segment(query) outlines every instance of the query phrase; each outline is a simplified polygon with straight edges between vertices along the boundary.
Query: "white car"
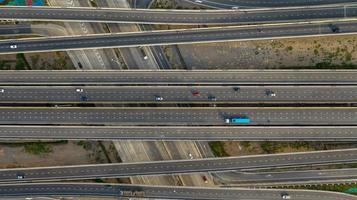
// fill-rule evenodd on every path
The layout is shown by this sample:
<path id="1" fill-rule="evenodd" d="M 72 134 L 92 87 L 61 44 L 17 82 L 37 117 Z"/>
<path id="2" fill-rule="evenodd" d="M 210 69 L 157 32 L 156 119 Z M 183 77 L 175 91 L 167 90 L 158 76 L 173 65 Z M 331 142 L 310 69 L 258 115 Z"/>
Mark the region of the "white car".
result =
<path id="1" fill-rule="evenodd" d="M 11 50 L 12 49 L 16 49 L 17 47 L 17 45 L 13 44 L 14 45 L 10 45 Z"/>
<path id="2" fill-rule="evenodd" d="M 191 159 L 193 159 L 193 156 L 190 152 L 188 155 L 190 158 Z"/>
<path id="3" fill-rule="evenodd" d="M 282 199 L 291 199 L 290 195 L 286 193 L 283 193 L 281 196 Z"/>
<path id="4" fill-rule="evenodd" d="M 77 87 L 76 92 L 81 93 L 83 92 L 83 89 L 82 88 L 78 88 Z"/>
<path id="5" fill-rule="evenodd" d="M 235 6 L 230 9 L 235 9 L 235 10 L 240 8 L 237 6 Z"/>
<path id="6" fill-rule="evenodd" d="M 202 1 L 200 0 L 195 0 L 195 3 L 202 3 Z"/>
<path id="7" fill-rule="evenodd" d="M 155 100 L 158 101 L 163 101 L 164 100 L 163 97 L 159 96 L 155 96 Z"/>
<path id="8" fill-rule="evenodd" d="M 0 89 L 0 93 L 4 93 L 5 91 L 5 89 Z"/>

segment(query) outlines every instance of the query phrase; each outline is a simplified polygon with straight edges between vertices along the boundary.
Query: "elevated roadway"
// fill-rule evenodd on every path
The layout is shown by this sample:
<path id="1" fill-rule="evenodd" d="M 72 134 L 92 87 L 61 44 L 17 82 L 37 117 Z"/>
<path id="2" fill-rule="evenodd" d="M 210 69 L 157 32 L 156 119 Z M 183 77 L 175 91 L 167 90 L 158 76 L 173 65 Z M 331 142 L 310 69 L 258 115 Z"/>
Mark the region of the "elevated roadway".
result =
<path id="1" fill-rule="evenodd" d="M 84 22 L 127 23 L 156 24 L 234 24 L 241 23 L 245 24 L 273 22 L 304 21 L 334 19 L 345 18 L 345 19 L 357 17 L 357 5 L 351 4 L 349 5 L 339 5 L 298 7 L 267 9 L 241 10 L 173 10 L 147 9 L 135 9 L 91 8 L 35 7 L 0 7 L 0 19 L 47 21 L 69 21 Z"/>
<path id="2" fill-rule="evenodd" d="M 86 183 L 49 183 L 37 184 L 34 183 L 30 184 L 22 184 L 0 185 L 0 197 L 12 197 L 57 196 L 79 196 L 102 197 L 120 197 L 121 191 L 142 191 L 145 198 L 166 199 L 188 199 L 205 200 L 209 199 L 216 200 L 230 200 L 243 199 L 266 200 L 275 200 L 281 198 L 282 193 L 288 193 L 293 199 L 300 200 L 318 200 L 322 199 L 331 200 L 356 200 L 355 196 L 340 193 L 323 191 L 302 190 L 254 189 L 232 188 L 212 188 L 190 187 L 155 186 L 139 185 L 94 184 Z M 126 195 L 126 197 L 140 198 L 141 197 L 130 196 Z"/>
<path id="3" fill-rule="evenodd" d="M 71 71 L 62 70 L 56 71 L 16 71 L 6 70 L 0 72 L 0 85 L 232 85 L 236 86 L 245 85 L 357 85 L 357 70 L 167 70 L 163 71 L 137 70 L 109 70 L 97 71 L 93 70 Z"/>
<path id="4" fill-rule="evenodd" d="M 1 140 L 49 140 L 53 139 L 64 140 L 130 140 L 153 141 L 180 141 L 184 140 L 219 141 L 231 140 L 248 141 L 357 141 L 357 126 L 278 126 L 280 127 L 270 126 L 243 127 L 235 126 L 172 126 L 168 127 L 160 126 L 89 126 L 7 126 L 1 126 L 0 133 Z"/>
<path id="5" fill-rule="evenodd" d="M 0 99 L 0 103 L 136 103 L 199 103 L 203 104 L 212 103 L 212 97 L 216 104 L 221 103 L 227 104 L 236 103 L 240 104 L 253 103 L 336 103 L 346 102 L 351 103 L 357 102 L 357 86 L 238 86 L 234 87 L 230 86 L 87 86 L 83 87 L 55 86 L 6 86 L 1 88 Z M 163 97 L 161 101 L 156 100 L 159 97 Z"/>
<path id="6" fill-rule="evenodd" d="M 175 44 L 185 44 L 200 43 L 234 41 L 261 40 L 287 38 L 294 38 L 320 36 L 353 35 L 357 33 L 357 21 L 349 21 L 347 22 L 329 23 L 285 24 L 280 24 L 264 26 L 250 26 L 209 28 L 157 31 L 152 31 L 129 33 L 98 34 L 83 36 L 46 37 L 42 38 L 38 38 L 11 40 L 4 40 L 0 41 L 0 54 L 18 53 L 25 52 L 40 52 L 66 50 L 89 49 L 124 47 L 151 46 Z"/>
<path id="7" fill-rule="evenodd" d="M 341 150 L 317 151 L 311 152 L 289 153 L 279 154 L 255 155 L 236 157 L 214 158 L 164 161 L 129 163 L 116 163 L 106 164 L 84 165 L 48 167 L 26 168 L 0 169 L 0 182 L 18 182 L 41 181 L 71 180 L 117 177 L 124 177 L 142 175 L 156 175 L 175 174 L 201 172 L 208 172 L 234 170 L 255 169 L 266 169 L 310 165 L 322 165 L 331 164 L 352 163 L 357 162 L 357 149 L 345 149 Z M 24 179 L 17 179 L 18 175 L 22 175 Z"/>
<path id="8" fill-rule="evenodd" d="M 143 108 L 135 107 L 124 107 L 120 108 L 106 107 L 85 108 L 71 107 L 59 107 L 55 108 L 41 107 L 0 107 L 0 124 L 4 125 L 15 124 L 31 125 L 60 124 L 68 124 L 105 125 L 166 125 L 227 125 L 224 119 L 237 116 L 248 116 L 251 120 L 250 125 L 326 125 L 357 125 L 357 107 L 241 107 L 197 107 L 187 108 L 179 107 L 147 107 Z"/>
<path id="9" fill-rule="evenodd" d="M 316 170 L 293 171 L 275 172 L 230 172 L 216 173 L 214 176 L 218 178 L 217 181 L 222 182 L 225 184 L 244 185 L 273 185 L 277 184 L 281 185 L 286 184 L 304 184 L 321 183 L 346 182 L 355 182 L 357 179 L 357 169 L 353 168 L 349 168 L 345 169 L 338 169 Z"/>
<path id="10" fill-rule="evenodd" d="M 197 5 L 208 6 L 206 7 L 225 9 L 229 9 L 237 7 L 240 8 L 251 8 L 268 7 L 272 7 L 276 8 L 277 7 L 300 6 L 326 5 L 327 4 L 340 4 L 355 3 L 355 1 L 353 0 L 284 0 L 280 1 L 274 0 L 223 0 L 204 0 L 200 1 L 194 0 L 184 0 L 184 1 Z"/>

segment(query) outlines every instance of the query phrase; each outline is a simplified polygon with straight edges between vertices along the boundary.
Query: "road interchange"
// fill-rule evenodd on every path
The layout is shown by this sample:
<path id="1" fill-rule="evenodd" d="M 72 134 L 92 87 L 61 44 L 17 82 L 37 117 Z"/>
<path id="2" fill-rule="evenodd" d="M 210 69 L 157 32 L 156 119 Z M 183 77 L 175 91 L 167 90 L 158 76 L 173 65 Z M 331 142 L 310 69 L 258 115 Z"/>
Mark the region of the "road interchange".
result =
<path id="1" fill-rule="evenodd" d="M 99 178 L 120 177 L 124 177 L 142 175 L 158 175 L 203 172 L 225 171 L 250 169 L 264 169 L 281 168 L 297 166 L 316 165 L 324 165 L 342 163 L 353 163 L 357 162 L 357 149 L 343 149 L 341 150 L 336 150 L 305 152 L 264 155 L 255 155 L 236 157 L 212 158 L 184 160 L 161 161 L 128 163 L 118 163 L 104 164 L 84 165 L 64 166 L 52 167 L 24 168 L 4 169 L 0 169 L 0 182 L 6 183 L 15 182 L 52 181 L 61 180 L 77 180 Z M 18 180 L 18 175 L 25 177 Z"/>
<path id="2" fill-rule="evenodd" d="M 222 27 L 174 30 L 127 33 L 96 34 L 84 36 L 42 37 L 44 38 L 30 38 L 13 40 L 0 40 L 0 54 L 4 54 L 28 52 L 41 52 L 65 50 L 88 49 L 98 49 L 102 48 L 150 46 L 177 44 L 189 44 L 200 43 L 237 41 L 260 40 L 288 38 L 296 38 L 318 36 L 353 35 L 357 33 L 357 21 L 350 21 L 346 22 L 322 23 L 286 24 L 280 24 L 265 26 L 256 26 Z M 17 48 L 11 48 L 14 44 Z"/>
<path id="3" fill-rule="evenodd" d="M 357 17 L 357 5 L 350 4 L 339 5 L 299 7 L 267 9 L 235 10 L 171 10 L 149 9 L 132 9 L 82 8 L 42 7 L 38 8 L 28 7 L 0 7 L 0 19 L 50 21 L 69 21 L 117 23 L 133 23 L 156 24 L 236 24 L 241 23 L 246 24 L 297 21 L 307 21 L 346 18 L 345 19 Z"/>
<path id="4" fill-rule="evenodd" d="M 191 187 L 181 187 L 159 186 L 136 185 L 114 184 L 101 184 L 79 183 L 34 183 L 23 185 L 18 184 L 4 185 L 0 185 L 0 191 L 4 196 L 9 198 L 30 196 L 34 197 L 51 196 L 80 196 L 103 197 L 114 197 L 119 198 L 122 191 L 140 191 L 145 192 L 143 196 L 147 198 L 166 199 L 188 199 L 205 200 L 209 199 L 216 200 L 235 200 L 238 198 L 244 199 L 267 200 L 275 200 L 280 198 L 281 194 L 288 192 L 295 200 L 319 200 L 322 198 L 328 200 L 354 200 L 355 196 L 340 193 L 304 190 L 255 189 L 235 188 L 213 188 Z M 141 198 L 140 197 L 130 196 L 124 196 L 127 197 Z"/>

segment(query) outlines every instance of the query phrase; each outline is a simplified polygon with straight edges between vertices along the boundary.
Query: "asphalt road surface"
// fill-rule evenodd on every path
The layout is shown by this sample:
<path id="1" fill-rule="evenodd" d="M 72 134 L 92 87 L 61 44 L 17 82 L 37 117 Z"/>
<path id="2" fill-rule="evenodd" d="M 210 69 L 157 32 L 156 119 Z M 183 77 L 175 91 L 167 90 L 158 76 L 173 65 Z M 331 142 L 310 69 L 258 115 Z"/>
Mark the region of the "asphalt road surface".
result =
<path id="1" fill-rule="evenodd" d="M 61 70 L 57 71 L 19 71 L 3 70 L 0 74 L 0 85 L 139 85 L 229 85 L 233 85 L 237 86 L 244 85 L 261 85 L 265 84 L 270 85 L 357 85 L 357 72 L 354 70 L 180 70 L 150 71 L 132 70 L 96 71 L 92 70 L 88 71 L 65 71 Z"/>
<path id="2" fill-rule="evenodd" d="M 357 16 L 357 5 L 329 5 L 331 6 L 313 7 L 301 7 L 268 9 L 246 10 L 183 10 L 170 10 L 148 9 L 121 9 L 89 8 L 69 8 L 35 7 L 0 7 L 0 19 L 33 20 L 58 21 L 103 22 L 125 23 L 164 24 L 232 24 L 243 23 L 247 24 L 268 22 L 297 21 L 307 21 L 327 19 L 352 18 Z"/>
<path id="3" fill-rule="evenodd" d="M 81 49 L 92 49 L 122 47 L 153 46 L 175 44 L 186 44 L 214 42 L 235 41 L 258 40 L 280 38 L 290 38 L 315 36 L 348 35 L 357 33 L 357 21 L 346 22 L 307 24 L 278 25 L 266 26 L 229 27 L 208 28 L 200 29 L 171 30 L 163 31 L 157 31 L 130 33 L 97 34 L 84 36 L 51 37 L 11 40 L 4 40 L 0 42 L 0 54 L 4 54 L 26 52 L 38 52 Z"/>
<path id="4" fill-rule="evenodd" d="M 122 125 L 218 125 L 229 125 L 233 126 L 233 124 L 226 124 L 224 119 L 229 118 L 242 116 L 249 117 L 251 121 L 250 125 L 356 125 L 357 121 L 357 107 L 295 107 L 235 107 L 231 108 L 225 107 L 196 107 L 192 108 L 176 107 L 147 107 L 143 108 L 133 107 L 114 108 L 110 107 L 83 108 L 69 107 L 46 108 L 44 107 L 0 107 L 0 124 L 63 124 Z"/>
<path id="5" fill-rule="evenodd" d="M 357 169 L 353 168 L 349 168 L 345 169 L 338 169 L 316 170 L 293 171 L 279 172 L 230 172 L 218 173 L 213 176 L 218 178 L 220 182 L 224 182 L 226 184 L 242 184 L 246 185 L 263 184 L 269 185 L 269 183 L 287 184 L 302 183 L 308 184 L 313 183 L 319 183 L 323 182 L 328 181 L 332 182 L 338 180 L 338 181 L 343 180 L 354 182 L 357 180 Z"/>
<path id="6" fill-rule="evenodd" d="M 265 126 L 250 127 L 230 126 L 174 126 L 170 127 L 156 126 L 89 126 L 1 126 L 0 133 L 0 138 L 4 140 L 46 140 L 50 139 L 69 140 L 151 140 L 155 141 L 158 140 L 162 141 L 189 140 L 217 141 L 228 140 L 251 141 L 357 141 L 357 126 L 281 126 L 277 127 Z"/>
<path id="7" fill-rule="evenodd" d="M 6 86 L 0 88 L 0 103 L 97 103 L 192 103 L 212 103 L 212 98 L 216 98 L 215 103 L 283 103 L 318 103 L 357 102 L 357 86 L 242 86 L 238 87 L 224 86 L 144 86 L 90 86 L 81 87 L 47 86 Z M 160 97 L 164 99 L 158 101 Z"/>
<path id="8" fill-rule="evenodd" d="M 211 188 L 189 187 L 145 186 L 147 185 L 127 185 L 105 184 L 61 183 L 42 183 L 44 184 L 0 185 L 0 196 L 4 197 L 53 196 L 81 196 L 104 197 L 119 197 L 122 191 L 143 191 L 146 198 L 173 199 L 200 199 L 205 200 L 209 199 L 216 200 L 235 200 L 239 199 L 252 200 L 274 200 L 281 199 L 282 194 L 287 193 L 292 198 L 296 200 L 319 200 L 323 199 L 328 200 L 356 200 L 355 196 L 339 193 L 323 191 L 303 190 L 254 189 L 232 188 Z M 135 196 L 125 196 L 130 198 Z"/>
<path id="9" fill-rule="evenodd" d="M 83 165 L 48 167 L 4 169 L 0 169 L 0 182 L 22 182 L 50 180 L 68 180 L 101 178 L 116 177 L 124 177 L 142 175 L 156 175 L 175 174 L 201 172 L 208 172 L 219 171 L 253 169 L 267 169 L 283 167 L 289 167 L 307 165 L 322 165 L 331 164 L 352 163 L 357 162 L 357 149 L 345 149 L 341 150 L 336 150 L 322 151 L 294 153 L 259 155 L 254 155 L 237 157 L 214 158 L 183 160 L 161 161 L 130 163 L 117 163 L 105 164 Z M 21 179 L 17 178 L 20 174 L 23 178 Z"/>
<path id="10" fill-rule="evenodd" d="M 10 25 L 1 24 L 0 29 L 0 35 L 12 35 L 27 34 L 31 34 L 32 32 L 31 25 L 29 24 L 8 24 Z"/>
<path id="11" fill-rule="evenodd" d="M 236 8 L 234 7 L 243 8 L 251 8 L 268 7 L 272 7 L 274 8 L 279 7 L 302 6 L 324 5 L 327 4 L 341 4 L 354 3 L 357 1 L 353 0 L 279 0 L 281 1 L 275 0 L 203 0 L 199 1 L 195 0 L 184 0 L 184 1 L 198 5 L 201 5 L 216 8 L 227 9 Z"/>

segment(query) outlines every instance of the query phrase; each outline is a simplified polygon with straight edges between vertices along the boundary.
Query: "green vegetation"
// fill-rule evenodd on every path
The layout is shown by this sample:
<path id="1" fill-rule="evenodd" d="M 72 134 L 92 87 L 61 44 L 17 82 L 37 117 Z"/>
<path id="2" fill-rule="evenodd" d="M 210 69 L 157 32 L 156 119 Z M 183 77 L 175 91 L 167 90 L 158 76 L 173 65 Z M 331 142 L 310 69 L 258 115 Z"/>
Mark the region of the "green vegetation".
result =
<path id="1" fill-rule="evenodd" d="M 24 148 L 26 152 L 32 154 L 36 155 L 40 155 L 47 154 L 53 152 L 52 146 L 46 143 L 40 142 L 34 142 L 32 143 L 28 143 L 24 145 Z"/>
<path id="2" fill-rule="evenodd" d="M 276 188 L 285 188 L 302 189 L 321 190 L 327 191 L 342 192 L 353 194 L 357 195 L 357 193 L 351 192 L 354 190 L 350 190 L 350 189 L 355 188 L 357 188 L 357 183 L 347 183 L 345 184 L 324 184 L 312 185 L 290 186 L 288 187 L 284 186 L 273 187 Z M 348 190 L 352 191 L 350 192 Z"/>
<path id="3" fill-rule="evenodd" d="M 212 141 L 214 142 L 209 142 L 209 145 L 214 155 L 218 157 L 225 157 L 229 156 L 227 152 L 225 151 L 224 146 L 224 142 L 220 141 Z"/>
<path id="4" fill-rule="evenodd" d="M 78 140 L 77 145 L 81 146 L 85 149 L 88 150 L 86 149 L 90 148 L 90 143 L 86 141 L 79 141 Z"/>
<path id="5" fill-rule="evenodd" d="M 29 64 L 27 62 L 25 57 L 23 53 L 18 53 L 16 56 L 16 64 L 15 66 L 16 70 L 24 70 L 29 68 Z"/>

